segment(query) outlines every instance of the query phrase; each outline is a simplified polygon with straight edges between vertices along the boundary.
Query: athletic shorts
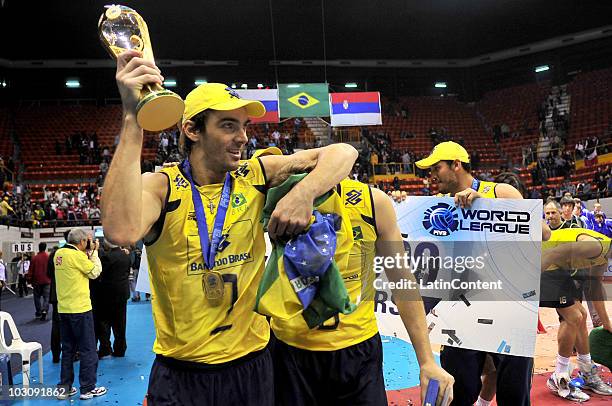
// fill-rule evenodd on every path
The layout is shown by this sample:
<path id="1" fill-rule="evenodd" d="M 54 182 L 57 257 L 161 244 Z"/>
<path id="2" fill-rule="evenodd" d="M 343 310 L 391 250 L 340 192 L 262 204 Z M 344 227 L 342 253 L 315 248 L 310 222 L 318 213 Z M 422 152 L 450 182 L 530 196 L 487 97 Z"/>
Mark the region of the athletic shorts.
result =
<path id="1" fill-rule="evenodd" d="M 542 273 L 540 287 L 540 307 L 557 308 L 563 308 L 571 306 L 575 303 L 575 299 L 577 294 L 575 284 L 570 272 L 566 270 L 556 270 L 552 271 L 547 271 Z"/>
<path id="2" fill-rule="evenodd" d="M 272 358 L 268 348 L 229 362 L 221 364 L 204 364 L 192 362 L 182 361 L 157 355 L 150 374 L 147 398 L 147 406 L 209 406 L 274 406 L 274 383 Z"/>
<path id="3" fill-rule="evenodd" d="M 309 351 L 293 347 L 277 339 L 273 353 L 276 397 L 276 406 L 387 406 L 387 401 L 382 368 L 383 353 L 380 335 L 378 334 L 360 343 L 343 349 L 332 351 Z"/>
<path id="4" fill-rule="evenodd" d="M 507 355 L 507 354 L 492 353 L 455 347 L 444 346 L 440 354 L 441 366 L 456 379 L 453 388 L 453 406 L 472 406 L 478 398 L 482 385 L 481 377 L 487 354 L 491 357 L 497 373 L 496 401 L 499 406 L 529 406 L 531 385 L 533 370 L 533 358 Z"/>

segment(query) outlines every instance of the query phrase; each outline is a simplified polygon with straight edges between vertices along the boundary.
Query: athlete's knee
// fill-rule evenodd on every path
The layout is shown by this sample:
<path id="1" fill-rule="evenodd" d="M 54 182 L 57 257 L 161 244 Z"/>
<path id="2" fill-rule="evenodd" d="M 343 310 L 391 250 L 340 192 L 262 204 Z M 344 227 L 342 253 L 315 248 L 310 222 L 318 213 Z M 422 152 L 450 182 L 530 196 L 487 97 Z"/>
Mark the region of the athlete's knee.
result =
<path id="1" fill-rule="evenodd" d="M 567 308 L 561 313 L 563 318 L 563 322 L 567 323 L 570 326 L 574 328 L 580 326 L 583 321 L 583 317 L 581 311 L 574 305 Z"/>

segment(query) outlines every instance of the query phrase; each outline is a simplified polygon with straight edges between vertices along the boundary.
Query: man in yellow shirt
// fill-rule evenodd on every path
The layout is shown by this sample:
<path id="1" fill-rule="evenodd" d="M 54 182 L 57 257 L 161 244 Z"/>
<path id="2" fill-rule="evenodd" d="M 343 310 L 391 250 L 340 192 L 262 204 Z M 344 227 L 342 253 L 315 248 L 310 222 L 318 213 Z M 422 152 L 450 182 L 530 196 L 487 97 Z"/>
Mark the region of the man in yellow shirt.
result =
<path id="1" fill-rule="evenodd" d="M 9 202 L 9 198 L 5 196 L 0 203 L 0 221 L 3 222 L 4 220 L 8 220 L 8 215 L 9 211 L 13 213 L 15 213 L 14 212 L 13 208 L 9 205 L 8 200 Z"/>
<path id="2" fill-rule="evenodd" d="M 116 78 L 123 105 L 123 125 L 119 142 L 107 175 L 101 200 L 102 218 L 106 238 L 116 245 L 131 245 L 142 238 L 146 244 L 153 301 L 151 306 L 157 335 L 153 349 L 156 355 L 150 376 L 147 398 L 148 405 L 242 405 L 270 406 L 274 404 L 272 361 L 268 346 L 270 332 L 266 318 L 253 312 L 257 288 L 264 271 L 265 241 L 261 220 L 267 189 L 278 179 L 285 180 L 283 174 L 310 171 L 306 177 L 279 201 L 268 225 L 270 238 L 298 234 L 309 224 L 315 198 L 328 191 L 348 175 L 358 154 L 352 146 L 335 144 L 286 156 L 263 156 L 241 161 L 243 150 L 248 142 L 247 129 L 251 117 L 261 117 L 266 113 L 262 102 L 242 99 L 231 87 L 218 83 L 207 83 L 199 86 L 186 96 L 179 145 L 185 159 L 181 165 L 165 168 L 159 172 L 142 174 L 139 160 L 143 139 L 143 130 L 135 119 L 142 86 L 164 82 L 159 69 L 136 51 L 128 51 L 118 56 Z"/>
<path id="3" fill-rule="evenodd" d="M 526 406 L 530 405 L 530 393 L 533 358 L 492 353 L 450 346 L 445 346 L 440 354 L 441 366 L 455 378 L 453 405 L 473 405 L 477 400 L 482 386 L 481 377 L 486 356 L 490 356 L 497 370 L 497 402 L 501 405 Z M 456 206 L 470 207 L 476 198 L 499 198 L 520 199 L 524 198 L 517 189 L 509 184 L 481 181 L 471 176 L 470 155 L 462 146 L 452 141 L 437 144 L 429 156 L 415 163 L 418 168 L 423 169 L 431 168 L 431 178 L 437 183 L 439 192 L 454 197 Z"/>
<path id="4" fill-rule="evenodd" d="M 89 399 L 106 394 L 106 387 L 96 387 L 96 376 L 98 360 L 89 287 L 89 280 L 97 278 L 100 274 L 102 269 L 98 254 L 99 241 L 92 244 L 91 236 L 83 229 L 74 229 L 68 235 L 67 244 L 55 253 L 54 260 L 57 299 L 62 332 L 61 336 L 62 350 L 60 387 L 65 388 L 66 392 L 57 397 L 65 399 L 76 394 L 77 390 L 72 385 L 74 380 L 73 357 L 78 347 L 80 359 L 79 381 L 80 385 L 81 399 Z"/>

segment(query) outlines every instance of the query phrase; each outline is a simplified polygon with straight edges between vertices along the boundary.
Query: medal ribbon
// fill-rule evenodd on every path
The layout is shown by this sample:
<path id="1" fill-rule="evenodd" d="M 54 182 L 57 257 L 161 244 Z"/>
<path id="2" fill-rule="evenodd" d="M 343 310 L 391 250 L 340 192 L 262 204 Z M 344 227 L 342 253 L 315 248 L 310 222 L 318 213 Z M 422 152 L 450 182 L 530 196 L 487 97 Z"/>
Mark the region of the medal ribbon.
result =
<path id="1" fill-rule="evenodd" d="M 480 184 L 480 180 L 474 178 L 472 183 L 471 188 L 476 191 L 478 191 Z"/>
<path id="2" fill-rule="evenodd" d="M 226 175 L 222 191 L 217 213 L 215 217 L 212 235 L 212 239 L 209 240 L 208 228 L 204 209 L 200 193 L 193 180 L 191 172 L 191 166 L 188 159 L 185 159 L 183 163 L 183 170 L 185 175 L 191 186 L 193 201 L 201 248 L 204 262 L 208 270 L 212 270 L 214 266 L 217 249 L 221 240 L 224 223 L 229 205 L 232 179 L 229 171 Z"/>

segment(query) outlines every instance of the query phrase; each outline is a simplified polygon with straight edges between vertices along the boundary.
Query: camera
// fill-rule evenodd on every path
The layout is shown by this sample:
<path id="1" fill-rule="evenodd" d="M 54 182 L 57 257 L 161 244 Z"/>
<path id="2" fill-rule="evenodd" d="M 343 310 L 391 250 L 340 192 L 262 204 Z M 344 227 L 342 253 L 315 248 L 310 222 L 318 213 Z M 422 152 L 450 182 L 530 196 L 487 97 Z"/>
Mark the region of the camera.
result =
<path id="1" fill-rule="evenodd" d="M 88 239 L 87 242 L 86 248 L 87 250 L 91 250 L 92 246 L 91 248 L 91 241 L 92 243 L 91 239 Z"/>

